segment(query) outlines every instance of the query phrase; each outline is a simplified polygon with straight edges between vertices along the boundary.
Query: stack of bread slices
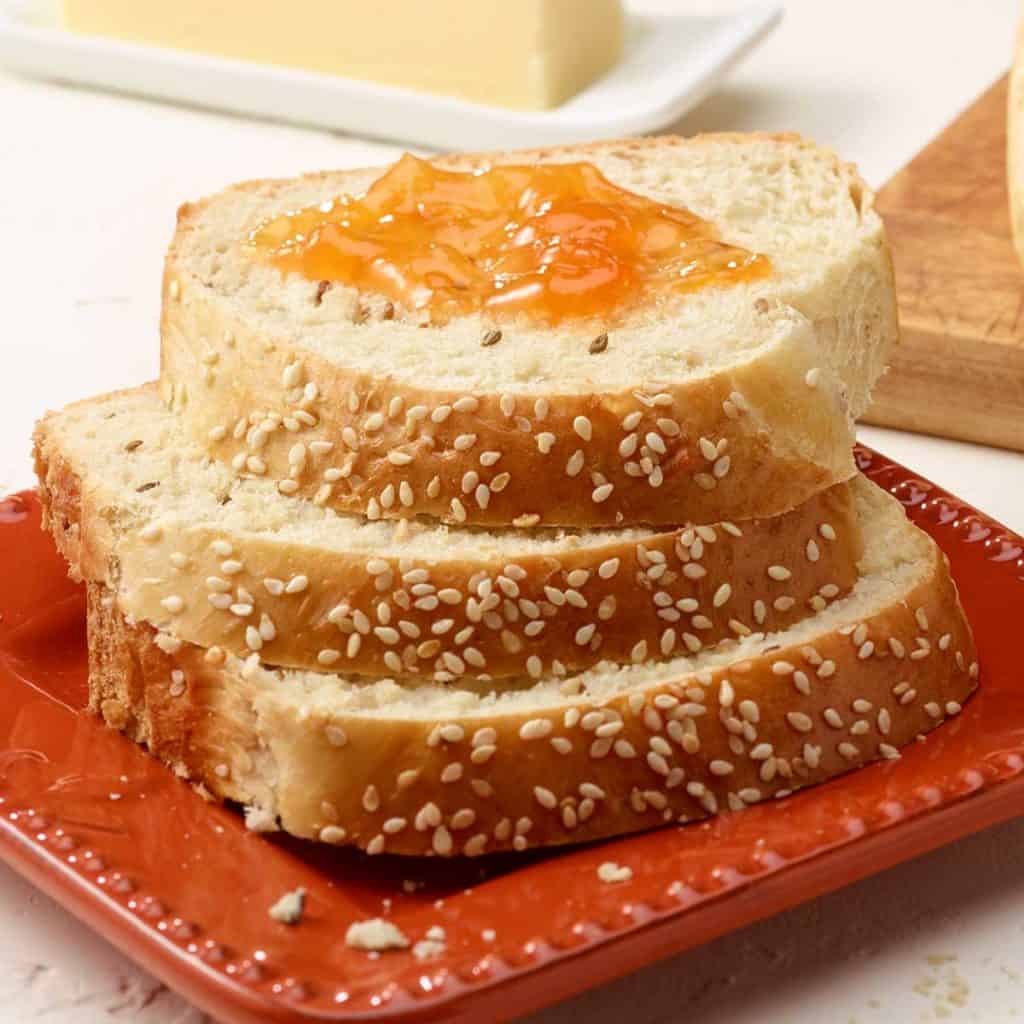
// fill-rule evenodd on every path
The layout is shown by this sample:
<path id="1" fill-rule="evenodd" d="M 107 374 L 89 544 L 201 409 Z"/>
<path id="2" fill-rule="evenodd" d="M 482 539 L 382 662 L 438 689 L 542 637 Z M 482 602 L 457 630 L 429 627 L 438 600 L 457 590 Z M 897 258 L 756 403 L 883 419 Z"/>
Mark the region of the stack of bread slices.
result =
<path id="1" fill-rule="evenodd" d="M 47 523 L 74 575 L 88 583 L 91 705 L 104 719 L 218 798 L 243 805 L 249 825 L 379 853 L 466 855 L 588 840 L 745 808 L 886 757 L 958 713 L 978 677 L 972 641 L 942 554 L 891 498 L 855 471 L 853 428 L 898 334 L 890 258 L 871 193 L 852 168 L 796 136 L 720 136 L 660 139 L 438 161 L 456 171 L 509 163 L 588 161 L 620 188 L 699 213 L 725 240 L 770 258 L 770 275 L 631 309 L 610 323 L 493 321 L 473 312 L 438 325 L 382 296 L 274 268 L 243 243 L 275 215 L 366 191 L 381 169 L 247 183 L 181 210 L 164 272 L 160 383 L 79 403 L 47 416 L 36 429 L 36 459 Z"/>

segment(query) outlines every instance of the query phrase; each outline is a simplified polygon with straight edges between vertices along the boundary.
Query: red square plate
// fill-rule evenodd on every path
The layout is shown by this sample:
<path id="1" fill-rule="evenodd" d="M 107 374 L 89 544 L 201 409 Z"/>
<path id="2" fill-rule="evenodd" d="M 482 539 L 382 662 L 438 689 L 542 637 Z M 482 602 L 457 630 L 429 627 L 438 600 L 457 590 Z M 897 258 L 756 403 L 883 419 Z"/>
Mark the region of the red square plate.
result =
<path id="1" fill-rule="evenodd" d="M 535 1009 L 828 891 L 1024 811 L 1024 704 L 1017 631 L 1024 618 L 1024 540 L 876 453 L 858 451 L 861 468 L 893 493 L 947 552 L 976 636 L 982 670 L 981 688 L 962 713 L 896 760 L 868 768 L 779 802 L 685 828 L 676 827 L 555 854 L 445 861 L 376 857 L 247 832 L 236 813 L 210 804 L 128 741 L 82 711 L 86 690 L 83 598 L 39 527 L 34 495 L 16 495 L 0 506 L 0 856 L 170 985 L 225 1021 L 503 1020 Z M 433 924 L 445 928 L 447 949 L 435 959 L 417 960 L 409 951 L 370 955 L 346 947 L 343 934 L 354 919 L 389 916 L 415 941 Z M 274 922 L 266 912 L 281 894 L 302 885 L 309 891 L 306 918 L 295 928 Z M 599 883 L 595 868 L 609 858 L 633 869 L 630 882 Z"/>

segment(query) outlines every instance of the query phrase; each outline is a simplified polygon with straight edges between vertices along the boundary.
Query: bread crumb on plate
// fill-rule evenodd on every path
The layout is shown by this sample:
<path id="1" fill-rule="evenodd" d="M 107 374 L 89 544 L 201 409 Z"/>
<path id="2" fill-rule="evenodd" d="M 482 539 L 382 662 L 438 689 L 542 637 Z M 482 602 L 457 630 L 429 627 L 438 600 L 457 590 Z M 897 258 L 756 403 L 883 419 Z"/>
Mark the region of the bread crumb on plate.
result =
<path id="1" fill-rule="evenodd" d="M 444 929 L 439 926 L 432 926 L 426 933 L 425 938 L 413 944 L 412 951 L 414 956 L 419 960 L 428 959 L 438 956 L 444 953 L 446 949 L 446 935 Z"/>
<path id="2" fill-rule="evenodd" d="M 619 865 L 615 862 L 607 861 L 599 865 L 597 869 L 597 875 L 601 881 L 610 884 L 624 882 L 631 880 L 633 876 L 632 869 L 626 866 Z"/>
<path id="3" fill-rule="evenodd" d="M 407 949 L 410 945 L 409 940 L 399 928 L 391 922 L 378 918 L 353 922 L 346 931 L 345 942 L 349 947 L 368 951 L 380 951 L 394 949 Z"/>
<path id="4" fill-rule="evenodd" d="M 270 908 L 268 914 L 272 919 L 288 925 L 294 925 L 300 922 L 304 913 L 307 891 L 300 887 L 293 891 L 284 893 Z"/>

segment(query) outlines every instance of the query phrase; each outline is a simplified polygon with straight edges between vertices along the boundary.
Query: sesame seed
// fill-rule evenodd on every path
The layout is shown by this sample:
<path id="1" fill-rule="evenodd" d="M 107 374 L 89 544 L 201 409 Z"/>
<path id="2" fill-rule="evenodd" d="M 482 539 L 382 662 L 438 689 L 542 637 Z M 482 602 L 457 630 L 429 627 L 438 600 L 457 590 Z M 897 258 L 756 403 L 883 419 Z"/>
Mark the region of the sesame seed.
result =
<path id="1" fill-rule="evenodd" d="M 712 774 L 721 777 L 726 776 L 733 773 L 734 769 L 734 765 L 728 761 L 720 759 L 713 759 L 709 765 L 709 769 Z"/>
<path id="2" fill-rule="evenodd" d="M 575 417 L 573 421 L 573 428 L 576 434 L 584 441 L 590 441 L 592 437 L 592 425 L 590 420 L 585 416 L 580 415 Z"/>
<path id="3" fill-rule="evenodd" d="M 295 594 L 300 593 L 306 590 L 308 586 L 308 578 L 304 575 L 296 575 L 289 580 L 285 587 L 285 594 Z"/>
<path id="4" fill-rule="evenodd" d="M 417 831 L 425 831 L 431 828 L 435 828 L 440 824 L 442 816 L 439 808 L 432 802 L 428 802 L 419 809 L 414 819 L 414 826 Z"/>
<path id="5" fill-rule="evenodd" d="M 806 557 L 811 562 L 817 562 L 820 556 L 820 552 L 817 544 L 813 539 L 807 540 L 806 549 Z"/>
<path id="6" fill-rule="evenodd" d="M 461 434 L 456 437 L 453 442 L 453 448 L 457 451 L 466 451 L 475 445 L 477 438 L 477 434 Z"/>
<path id="7" fill-rule="evenodd" d="M 557 806 L 557 799 L 554 793 L 545 787 L 535 786 L 533 792 L 536 800 L 540 805 L 546 809 L 552 809 Z"/>
<path id="8" fill-rule="evenodd" d="M 607 483 L 596 487 L 592 493 L 592 500 L 596 503 L 602 503 L 609 497 L 614 489 L 614 484 Z"/>
<path id="9" fill-rule="evenodd" d="M 648 432 L 645 437 L 646 445 L 653 451 L 660 455 L 666 454 L 667 449 L 661 436 L 654 432 Z"/>
<path id="10" fill-rule="evenodd" d="M 845 760 L 854 760 L 858 758 L 859 754 L 859 750 L 854 744 L 847 742 L 841 742 L 837 747 L 838 752 Z"/>
<path id="11" fill-rule="evenodd" d="M 813 729 L 813 723 L 809 716 L 801 712 L 792 711 L 787 713 L 786 717 L 788 722 L 796 731 L 804 733 L 809 732 Z"/>
<path id="12" fill-rule="evenodd" d="M 179 595 L 171 595 L 161 600 L 161 606 L 167 611 L 172 614 L 179 614 L 184 610 L 185 604 L 184 600 Z"/>
<path id="13" fill-rule="evenodd" d="M 805 382 L 808 387 L 812 389 L 816 388 L 820 379 L 820 369 L 816 367 L 809 369 L 805 375 Z"/>
<path id="14" fill-rule="evenodd" d="M 341 658 L 341 653 L 334 649 L 326 648 L 319 651 L 317 658 L 319 664 L 325 666 L 329 666 L 337 662 Z"/>
<path id="15" fill-rule="evenodd" d="M 480 343 L 482 347 L 490 347 L 498 343 L 502 338 L 502 331 L 497 329 L 489 329 L 483 336 Z"/>
<path id="16" fill-rule="evenodd" d="M 836 532 L 830 524 L 826 523 L 819 524 L 819 533 L 825 540 L 834 541 L 836 538 Z"/>
<path id="17" fill-rule="evenodd" d="M 472 826 L 476 819 L 476 812 L 469 808 L 463 808 L 453 813 L 450 823 L 451 828 L 456 831 L 463 830 Z"/>
<path id="18" fill-rule="evenodd" d="M 328 741 L 332 746 L 339 747 L 343 747 L 347 744 L 348 740 L 347 734 L 343 728 L 335 724 L 330 724 L 325 729 L 325 735 Z"/>
<path id="19" fill-rule="evenodd" d="M 519 733 L 521 739 L 526 740 L 532 740 L 544 738 L 550 734 L 553 728 L 552 722 L 547 719 L 533 719 L 528 721 L 520 728 Z"/>
<path id="20" fill-rule="evenodd" d="M 541 432 L 536 437 L 537 447 L 541 454 L 548 454 L 551 450 L 556 441 L 556 436 L 550 432 Z"/>
<path id="21" fill-rule="evenodd" d="M 570 456 L 566 466 L 566 474 L 570 477 L 576 477 L 581 471 L 584 464 L 584 454 L 582 450 L 577 450 Z"/>
<path id="22" fill-rule="evenodd" d="M 712 462 L 716 460 L 718 456 L 718 451 L 717 446 L 706 437 L 700 437 L 698 444 L 700 450 L 705 459 Z"/>
<path id="23" fill-rule="evenodd" d="M 449 855 L 452 851 L 453 844 L 451 836 L 447 828 L 442 825 L 438 825 L 433 834 L 432 841 L 432 847 L 437 854 L 443 856 Z"/>

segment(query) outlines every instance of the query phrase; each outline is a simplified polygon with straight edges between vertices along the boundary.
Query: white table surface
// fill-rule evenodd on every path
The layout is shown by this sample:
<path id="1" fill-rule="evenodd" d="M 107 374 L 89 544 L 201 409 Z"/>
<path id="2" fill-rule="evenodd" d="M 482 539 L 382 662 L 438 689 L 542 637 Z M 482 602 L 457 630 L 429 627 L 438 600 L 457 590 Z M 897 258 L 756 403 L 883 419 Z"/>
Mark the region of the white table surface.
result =
<path id="1" fill-rule="evenodd" d="M 159 272 L 177 204 L 240 179 L 389 159 L 395 149 L 322 132 L 295 129 L 0 76 L 0 351 L 5 369 L 0 386 L 0 492 L 31 484 L 28 441 L 33 421 L 43 411 L 88 394 L 137 383 L 156 375 Z M 1024 1011 L 1024 823 L 1020 820 L 967 840 L 536 1015 L 535 1023 L 701 1020 L 702 1024 L 857 1024 L 927 1021 L 1009 1021 Z M 1017 0 L 790 0 L 785 23 L 724 88 L 677 126 L 684 133 L 713 129 L 795 129 L 834 146 L 880 185 L 1008 66 L 1017 12 Z M 205 1018 L 12 873 L 0 866 L 0 1023 L 40 1020 L 60 1024 L 129 1020 L 152 1024 L 195 1024 Z M 863 438 L 1024 533 L 1024 456 L 865 427 Z M 653 5 L 713 9 L 721 3 L 648 0 Z"/>

